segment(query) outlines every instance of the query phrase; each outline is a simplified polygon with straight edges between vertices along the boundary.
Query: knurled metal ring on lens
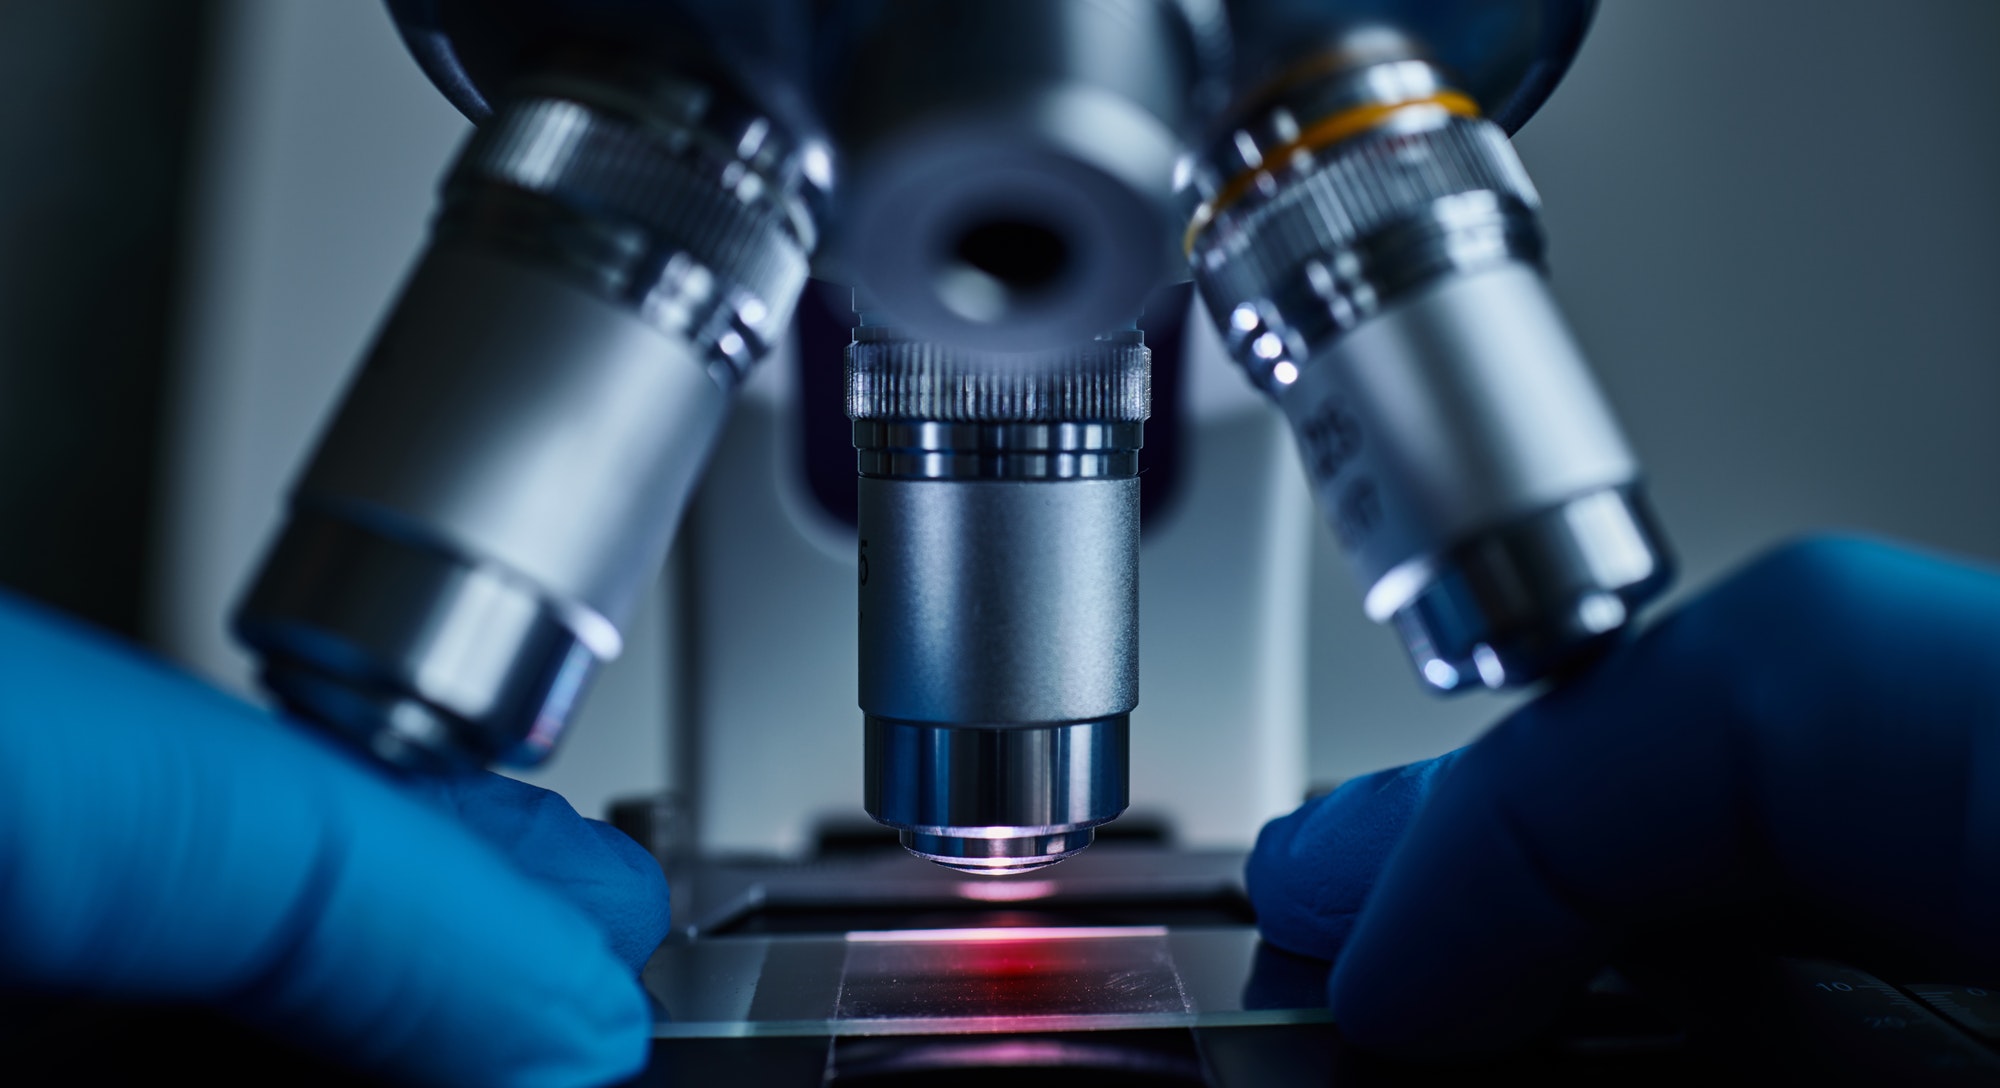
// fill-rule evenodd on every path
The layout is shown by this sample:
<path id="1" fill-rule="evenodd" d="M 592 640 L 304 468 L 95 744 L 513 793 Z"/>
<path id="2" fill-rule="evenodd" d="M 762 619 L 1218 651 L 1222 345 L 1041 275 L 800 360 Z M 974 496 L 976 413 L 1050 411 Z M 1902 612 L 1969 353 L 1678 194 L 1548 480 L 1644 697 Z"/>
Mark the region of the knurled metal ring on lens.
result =
<path id="1" fill-rule="evenodd" d="M 1198 205 L 1183 237 L 1183 252 L 1191 256 L 1201 234 L 1215 221 L 1243 199 L 1264 180 L 1289 171 L 1296 156 L 1320 151 L 1376 130 L 1418 111 L 1439 111 L 1442 115 L 1473 119 L 1481 117 L 1477 103 L 1460 92 L 1443 90 L 1422 98 L 1389 103 L 1363 103 L 1313 123 L 1288 142 L 1261 156 L 1260 164 L 1246 168 L 1223 183 L 1216 194 Z"/>
<path id="2" fill-rule="evenodd" d="M 1138 330 L 1128 330 L 1066 350 L 1018 356 L 964 351 L 927 341 L 908 339 L 892 329 L 865 325 L 857 329 L 846 355 L 849 418 L 993 423 L 1086 421 L 1141 422 L 1150 416 L 1150 354 Z"/>
<path id="3" fill-rule="evenodd" d="M 448 180 L 448 192 L 478 183 L 497 184 L 536 194 L 587 214 L 635 223 L 704 267 L 709 273 L 747 296 L 734 307 L 746 330 L 768 343 L 788 322 L 792 304 L 807 277 L 811 227 L 795 196 L 781 191 L 742 162 L 704 154 L 691 136 L 680 139 L 598 111 L 588 103 L 556 98 L 524 98 L 509 103 L 472 137 Z"/>

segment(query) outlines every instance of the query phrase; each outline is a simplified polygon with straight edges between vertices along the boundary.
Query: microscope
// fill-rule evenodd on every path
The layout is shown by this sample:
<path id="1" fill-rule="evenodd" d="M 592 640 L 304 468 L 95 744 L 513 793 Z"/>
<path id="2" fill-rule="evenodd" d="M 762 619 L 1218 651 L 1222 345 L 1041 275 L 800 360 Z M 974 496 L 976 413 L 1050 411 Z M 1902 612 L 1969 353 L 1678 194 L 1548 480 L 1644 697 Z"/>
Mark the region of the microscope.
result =
<path id="1" fill-rule="evenodd" d="M 290 515 L 235 619 L 278 701 L 393 765 L 417 771 L 538 762 L 549 754 L 662 562 L 746 376 L 784 335 L 810 274 L 852 288 L 856 314 L 844 371 L 857 481 L 858 643 L 867 811 L 919 856 L 971 872 L 1022 872 L 1074 855 L 1126 807 L 1130 715 L 1138 702 L 1139 467 L 1153 386 L 1140 311 L 1161 286 L 1192 278 L 1233 359 L 1281 411 L 1374 620 L 1394 628 L 1421 683 L 1439 691 L 1538 684 L 1590 658 L 1668 581 L 1669 564 L 1630 451 L 1543 281 L 1536 193 L 1506 140 L 1552 89 L 1585 30 L 1591 4 L 1095 3 L 555 4 L 391 4 L 405 38 L 430 78 L 479 126 L 445 180 L 431 241 L 293 493 Z"/>
<path id="2" fill-rule="evenodd" d="M 835 1040 L 847 1070 L 949 1069 L 950 1054 L 890 1040 L 991 1037 L 986 1057 L 1105 1069 L 1181 1061 L 1180 1042 L 1080 1043 L 1132 1032 L 1324 1027 L 1323 990 L 1256 946 L 1234 854 L 1088 850 L 1130 804 L 1140 696 L 1141 513 L 1148 426 L 1175 427 L 1147 336 L 1165 289 L 1191 281 L 1216 341 L 1289 430 L 1303 476 L 1338 538 L 1369 618 L 1394 630 L 1418 684 L 1441 693 L 1557 684 L 1613 642 L 1672 577 L 1635 459 L 1544 281 L 1537 194 L 1507 139 L 1552 92 L 1582 41 L 1594 0 L 877 0 L 865 1 L 388 0 L 416 63 L 477 127 L 444 179 L 429 242 L 293 492 L 288 517 L 234 617 L 268 691 L 293 714 L 412 775 L 539 763 L 554 750 L 600 666 L 621 654 L 634 605 L 656 576 L 699 489 L 728 474 L 727 426 L 754 372 L 831 283 L 852 310 L 843 361 L 801 346 L 803 411 L 845 411 L 852 472 L 861 779 L 845 786 L 907 852 L 779 867 L 721 863 L 674 872 L 680 930 L 647 971 L 667 1040 L 729 1046 Z M 1201 1045 L 1209 1083 L 1277 1083 L 1260 1046 L 1218 1034 Z"/>

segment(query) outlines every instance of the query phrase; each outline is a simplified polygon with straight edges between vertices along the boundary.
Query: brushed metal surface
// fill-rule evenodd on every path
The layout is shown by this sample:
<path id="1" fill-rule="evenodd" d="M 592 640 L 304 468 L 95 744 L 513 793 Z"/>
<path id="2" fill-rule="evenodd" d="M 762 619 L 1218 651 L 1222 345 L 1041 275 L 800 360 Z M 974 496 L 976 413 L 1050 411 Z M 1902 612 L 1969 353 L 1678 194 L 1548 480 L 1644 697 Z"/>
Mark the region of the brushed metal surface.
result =
<path id="1" fill-rule="evenodd" d="M 1102 718 L 1129 712 L 1137 702 L 1139 480 L 954 481 L 861 479 L 859 497 L 860 553 L 865 559 L 859 588 L 860 704 L 866 712 L 899 720 L 945 724 L 1057 723 Z"/>

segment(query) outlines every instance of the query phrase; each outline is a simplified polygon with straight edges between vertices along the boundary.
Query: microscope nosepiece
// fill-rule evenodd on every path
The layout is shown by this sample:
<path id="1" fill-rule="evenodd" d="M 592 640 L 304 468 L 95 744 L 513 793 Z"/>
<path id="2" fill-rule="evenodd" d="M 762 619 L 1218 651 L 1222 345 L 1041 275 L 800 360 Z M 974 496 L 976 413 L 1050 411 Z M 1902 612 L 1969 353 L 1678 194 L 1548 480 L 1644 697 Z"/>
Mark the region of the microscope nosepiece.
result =
<path id="1" fill-rule="evenodd" d="M 866 322 L 848 354 L 849 391 L 859 469 L 859 692 L 866 728 L 865 802 L 870 816 L 896 829 L 912 854 L 964 871 L 990 874 L 1028 871 L 1073 855 L 1127 806 L 1128 715 L 1137 703 L 1138 452 L 1149 403 L 1148 353 L 1136 329 L 1109 335 L 1066 351 L 1009 356 L 948 349 Z"/>
<path id="2" fill-rule="evenodd" d="M 912 335 L 976 350 L 1019 352 L 1065 348 L 1131 319 L 1155 287 L 1181 274 L 1171 240 L 1186 211 L 1174 190 L 1175 171 L 1227 53 L 1219 6 L 1171 0 L 959 0 L 892 0 L 873 4 L 831 5 L 820 85 L 844 158 L 829 246 L 829 263 Z"/>

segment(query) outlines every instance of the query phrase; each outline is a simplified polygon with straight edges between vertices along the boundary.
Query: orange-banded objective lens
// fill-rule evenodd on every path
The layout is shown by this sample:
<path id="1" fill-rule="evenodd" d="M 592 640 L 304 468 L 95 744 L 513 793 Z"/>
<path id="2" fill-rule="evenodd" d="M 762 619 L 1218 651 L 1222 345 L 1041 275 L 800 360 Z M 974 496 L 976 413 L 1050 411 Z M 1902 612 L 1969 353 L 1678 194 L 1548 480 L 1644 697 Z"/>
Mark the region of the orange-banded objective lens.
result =
<path id="1" fill-rule="evenodd" d="M 1391 103 L 1369 103 L 1336 113 L 1317 121 L 1295 138 L 1264 155 L 1262 164 L 1242 171 L 1222 186 L 1215 196 L 1198 207 L 1184 236 L 1184 252 L 1191 254 L 1196 238 L 1218 215 L 1240 200 L 1259 178 L 1300 152 L 1313 152 L 1373 130 L 1405 111 L 1423 109 L 1440 109 L 1451 115 L 1469 118 L 1480 117 L 1479 107 L 1471 98 L 1459 92 L 1446 90 L 1421 98 Z"/>

